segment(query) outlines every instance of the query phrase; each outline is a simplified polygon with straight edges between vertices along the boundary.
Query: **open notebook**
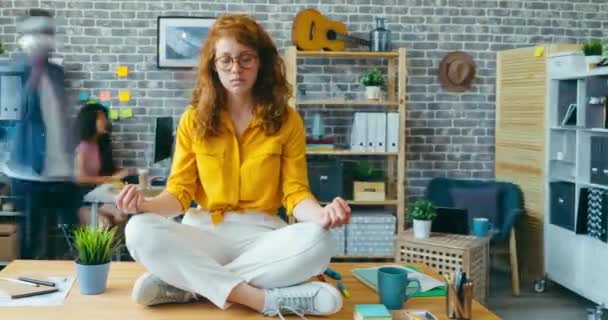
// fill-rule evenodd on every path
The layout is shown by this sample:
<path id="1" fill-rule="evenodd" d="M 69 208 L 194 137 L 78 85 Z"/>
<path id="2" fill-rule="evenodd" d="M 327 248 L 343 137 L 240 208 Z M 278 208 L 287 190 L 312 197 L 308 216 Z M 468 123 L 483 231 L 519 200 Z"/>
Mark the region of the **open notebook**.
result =
<path id="1" fill-rule="evenodd" d="M 14 299 L 32 296 L 50 293 L 58 291 L 58 287 L 43 286 L 45 285 L 35 286 L 16 282 L 3 279 L 0 279 L 0 298 L 7 298 Z"/>
<path id="2" fill-rule="evenodd" d="M 353 276 L 364 284 L 376 291 L 377 291 L 377 285 L 378 269 L 382 267 L 390 267 L 403 268 L 408 270 L 408 278 L 418 279 L 421 284 L 421 291 L 415 294 L 414 297 L 446 296 L 446 288 L 444 283 L 420 272 L 418 272 L 416 268 L 412 266 L 390 265 L 384 265 L 384 266 L 361 268 L 356 268 L 352 270 Z"/>

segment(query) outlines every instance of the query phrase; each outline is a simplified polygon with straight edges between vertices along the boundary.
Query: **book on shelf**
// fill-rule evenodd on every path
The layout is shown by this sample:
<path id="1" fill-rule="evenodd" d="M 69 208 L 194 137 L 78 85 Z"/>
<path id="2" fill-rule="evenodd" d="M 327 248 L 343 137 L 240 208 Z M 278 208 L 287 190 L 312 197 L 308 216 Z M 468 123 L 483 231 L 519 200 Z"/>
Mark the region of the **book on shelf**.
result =
<path id="1" fill-rule="evenodd" d="M 328 151 L 335 150 L 335 146 L 332 144 L 307 144 L 306 146 L 307 150 L 322 151 Z"/>

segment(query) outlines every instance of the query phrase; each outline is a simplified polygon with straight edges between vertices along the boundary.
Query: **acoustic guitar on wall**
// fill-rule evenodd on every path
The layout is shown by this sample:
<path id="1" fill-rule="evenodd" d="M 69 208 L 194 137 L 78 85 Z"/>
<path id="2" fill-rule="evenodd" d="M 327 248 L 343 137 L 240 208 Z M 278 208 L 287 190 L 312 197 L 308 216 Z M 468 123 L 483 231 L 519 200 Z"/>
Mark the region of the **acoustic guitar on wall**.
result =
<path id="1" fill-rule="evenodd" d="M 339 21 L 333 21 L 328 19 L 318 11 L 314 9 L 306 9 L 299 12 L 295 17 L 292 28 L 292 42 L 299 50 L 310 51 L 324 50 L 333 51 L 344 51 L 348 43 L 352 43 L 369 47 L 369 41 L 367 40 L 347 35 L 347 30 L 346 25 Z"/>

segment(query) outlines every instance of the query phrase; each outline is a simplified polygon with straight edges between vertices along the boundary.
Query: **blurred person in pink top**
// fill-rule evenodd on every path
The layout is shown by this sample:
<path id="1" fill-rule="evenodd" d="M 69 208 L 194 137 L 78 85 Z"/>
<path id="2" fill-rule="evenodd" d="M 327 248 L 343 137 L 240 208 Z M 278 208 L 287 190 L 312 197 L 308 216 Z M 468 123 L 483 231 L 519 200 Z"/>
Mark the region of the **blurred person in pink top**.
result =
<path id="1" fill-rule="evenodd" d="M 107 110 L 104 106 L 96 102 L 87 102 L 81 109 L 78 114 L 77 120 L 79 143 L 76 148 L 75 159 L 75 179 L 81 186 L 81 196 L 84 196 L 98 185 L 106 183 L 118 183 L 133 172 L 130 170 L 116 167 L 112 155 L 110 128 L 109 123 Z M 105 205 L 100 208 L 99 213 L 100 219 L 102 224 L 109 225 L 119 224 L 126 221 L 127 216 L 118 211 L 114 205 Z M 79 211 L 79 215 L 81 223 L 86 224 L 90 223 L 90 208 L 82 206 Z"/>

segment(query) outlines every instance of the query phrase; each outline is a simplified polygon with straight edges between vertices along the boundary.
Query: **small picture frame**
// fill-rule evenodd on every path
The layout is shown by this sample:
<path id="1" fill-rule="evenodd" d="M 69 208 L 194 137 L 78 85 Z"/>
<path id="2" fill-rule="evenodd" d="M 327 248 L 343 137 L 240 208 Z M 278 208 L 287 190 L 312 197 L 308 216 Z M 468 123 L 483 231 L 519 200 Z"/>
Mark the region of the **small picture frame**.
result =
<path id="1" fill-rule="evenodd" d="M 577 122 L 577 104 L 570 104 L 566 112 L 561 124 L 563 126 L 576 126 Z"/>
<path id="2" fill-rule="evenodd" d="M 159 16 L 157 20 L 157 68 L 194 68 L 198 63 L 199 54 L 202 46 L 207 37 L 210 28 L 217 18 L 213 17 L 199 17 L 177 16 Z"/>

